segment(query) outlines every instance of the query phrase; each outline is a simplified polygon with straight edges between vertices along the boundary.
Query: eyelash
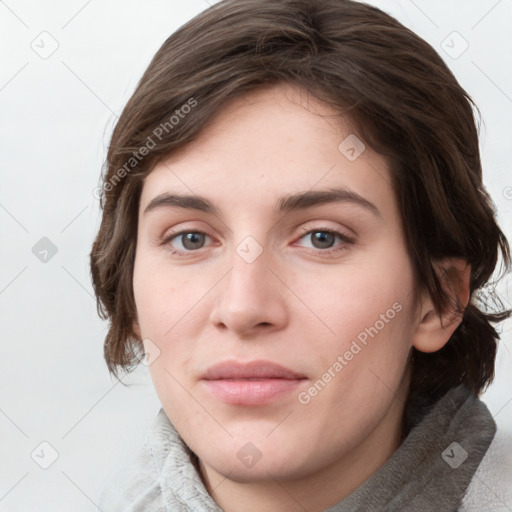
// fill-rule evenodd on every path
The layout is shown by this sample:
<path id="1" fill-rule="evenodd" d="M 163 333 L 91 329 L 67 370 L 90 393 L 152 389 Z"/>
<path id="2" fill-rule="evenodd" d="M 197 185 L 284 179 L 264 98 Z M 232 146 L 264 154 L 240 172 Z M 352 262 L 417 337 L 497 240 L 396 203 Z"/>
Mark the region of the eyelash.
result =
<path id="1" fill-rule="evenodd" d="M 343 243 L 332 248 L 322 249 L 308 249 L 316 254 L 329 255 L 341 252 L 347 249 L 346 244 L 355 244 L 355 239 L 344 234 L 336 230 L 327 227 L 323 227 L 310 228 L 303 228 L 301 231 L 299 239 L 300 239 L 309 234 L 317 232 L 328 233 L 339 237 Z M 194 233 L 195 234 L 202 234 L 210 236 L 203 232 L 196 230 L 184 230 L 174 233 L 172 233 L 161 242 L 162 245 L 168 246 L 170 253 L 176 256 L 185 258 L 189 254 L 200 251 L 201 249 L 184 251 L 175 249 L 170 245 L 170 242 L 181 235 Z"/>

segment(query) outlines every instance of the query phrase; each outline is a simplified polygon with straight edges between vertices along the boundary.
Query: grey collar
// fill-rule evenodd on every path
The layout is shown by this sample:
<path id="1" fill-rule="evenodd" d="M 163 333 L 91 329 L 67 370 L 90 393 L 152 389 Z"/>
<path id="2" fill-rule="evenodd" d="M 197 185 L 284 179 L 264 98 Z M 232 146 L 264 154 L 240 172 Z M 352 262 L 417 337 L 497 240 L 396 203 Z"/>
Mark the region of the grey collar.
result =
<path id="1" fill-rule="evenodd" d="M 462 385 L 451 390 L 439 400 L 411 431 L 396 452 L 377 472 L 346 498 L 324 512 L 455 512 L 459 506 L 472 478 L 496 433 L 496 425 L 485 404 Z M 124 469 L 103 492 L 100 503 L 102 512 L 144 512 L 151 511 L 180 512 L 223 512 L 206 491 L 194 461 L 194 455 L 181 439 L 162 408 L 152 424 L 144 448 L 139 453 L 133 465 Z"/>
<path id="2" fill-rule="evenodd" d="M 462 385 L 451 390 L 437 402 L 418 425 L 412 429 L 403 443 L 388 461 L 371 477 L 342 502 L 330 508 L 325 512 L 455 512 L 458 508 L 474 474 L 486 452 L 496 432 L 496 425 L 486 405 Z"/>

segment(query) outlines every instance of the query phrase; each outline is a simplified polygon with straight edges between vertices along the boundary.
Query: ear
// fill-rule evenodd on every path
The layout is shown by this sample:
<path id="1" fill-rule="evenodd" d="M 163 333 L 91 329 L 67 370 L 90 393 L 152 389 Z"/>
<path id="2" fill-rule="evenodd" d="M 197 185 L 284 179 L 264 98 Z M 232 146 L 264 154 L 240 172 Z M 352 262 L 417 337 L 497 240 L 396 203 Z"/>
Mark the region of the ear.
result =
<path id="1" fill-rule="evenodd" d="M 434 352 L 441 349 L 448 341 L 453 333 L 462 321 L 463 312 L 469 302 L 470 294 L 470 287 L 471 267 L 465 260 L 457 258 L 447 258 L 434 263 L 435 269 L 444 291 L 449 297 L 448 304 L 441 313 L 437 313 L 431 298 L 425 293 L 421 300 L 420 321 L 413 336 L 413 346 L 418 350 L 424 352 Z"/>

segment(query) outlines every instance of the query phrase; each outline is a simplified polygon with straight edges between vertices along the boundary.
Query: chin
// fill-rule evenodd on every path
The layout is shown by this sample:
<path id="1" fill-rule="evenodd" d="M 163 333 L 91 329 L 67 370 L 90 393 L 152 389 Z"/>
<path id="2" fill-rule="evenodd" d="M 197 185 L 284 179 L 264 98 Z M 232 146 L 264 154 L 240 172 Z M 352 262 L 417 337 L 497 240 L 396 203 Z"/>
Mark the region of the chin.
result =
<path id="1" fill-rule="evenodd" d="M 244 443 L 236 440 L 236 448 L 228 447 L 223 451 L 218 445 L 214 451 L 209 450 L 203 458 L 198 454 L 203 463 L 210 467 L 218 473 L 225 476 L 229 475 L 229 479 L 241 483 L 260 482 L 278 480 L 299 479 L 308 475 L 312 471 L 316 470 L 312 466 L 312 455 L 300 451 L 303 446 L 299 439 L 295 446 L 283 446 L 282 442 L 275 445 L 268 443 L 258 448 L 250 442 Z"/>

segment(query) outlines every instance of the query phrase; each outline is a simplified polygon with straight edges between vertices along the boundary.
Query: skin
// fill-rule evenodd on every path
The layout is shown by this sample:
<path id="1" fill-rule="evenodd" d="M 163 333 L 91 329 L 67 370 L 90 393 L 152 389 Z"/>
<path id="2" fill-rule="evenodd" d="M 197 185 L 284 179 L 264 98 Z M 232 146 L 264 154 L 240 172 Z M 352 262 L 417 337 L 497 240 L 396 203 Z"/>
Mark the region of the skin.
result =
<path id="1" fill-rule="evenodd" d="M 213 498 L 226 511 L 322 511 L 343 499 L 383 465 L 399 446 L 401 418 L 408 385 L 408 358 L 413 345 L 426 352 L 440 349 L 461 320 L 438 317 L 426 295 L 416 300 L 413 271 L 406 249 L 403 228 L 386 160 L 368 147 L 352 162 L 337 147 L 352 131 L 350 124 L 302 90 L 282 83 L 231 101 L 204 129 L 200 137 L 157 165 L 145 180 L 140 201 L 137 246 L 133 282 L 137 313 L 134 331 L 161 351 L 148 368 L 163 408 L 183 439 L 199 457 L 202 479 Z M 270 360 L 307 376 L 297 389 L 265 405 L 247 406 L 225 404 L 209 393 L 199 378 L 208 367 L 228 359 L 240 361 Z M 374 204 L 379 213 L 352 202 L 329 203 L 280 214 L 273 207 L 282 195 L 332 187 L 347 188 Z M 202 195 L 219 208 L 219 215 L 165 205 L 143 213 L 150 201 L 163 192 Z M 401 308 L 367 344 L 337 373 L 332 365 L 349 350 L 353 341 L 398 302 Z M 459 300 L 467 303 L 469 271 L 462 261 L 447 260 L 440 263 L 452 270 Z M 331 379 L 307 404 L 299 402 L 299 392 L 305 393 L 331 368 Z M 246 467 L 236 454 L 250 441 L 262 458 L 251 467 Z M 169 237 L 180 230 L 199 231 L 207 235 L 190 248 L 183 236 Z M 322 246 L 313 236 L 327 227 L 353 239 L 349 242 L 335 235 Z M 259 247 L 261 254 L 249 264 L 236 249 L 249 236 L 254 239 L 247 247 L 251 255 Z"/>

